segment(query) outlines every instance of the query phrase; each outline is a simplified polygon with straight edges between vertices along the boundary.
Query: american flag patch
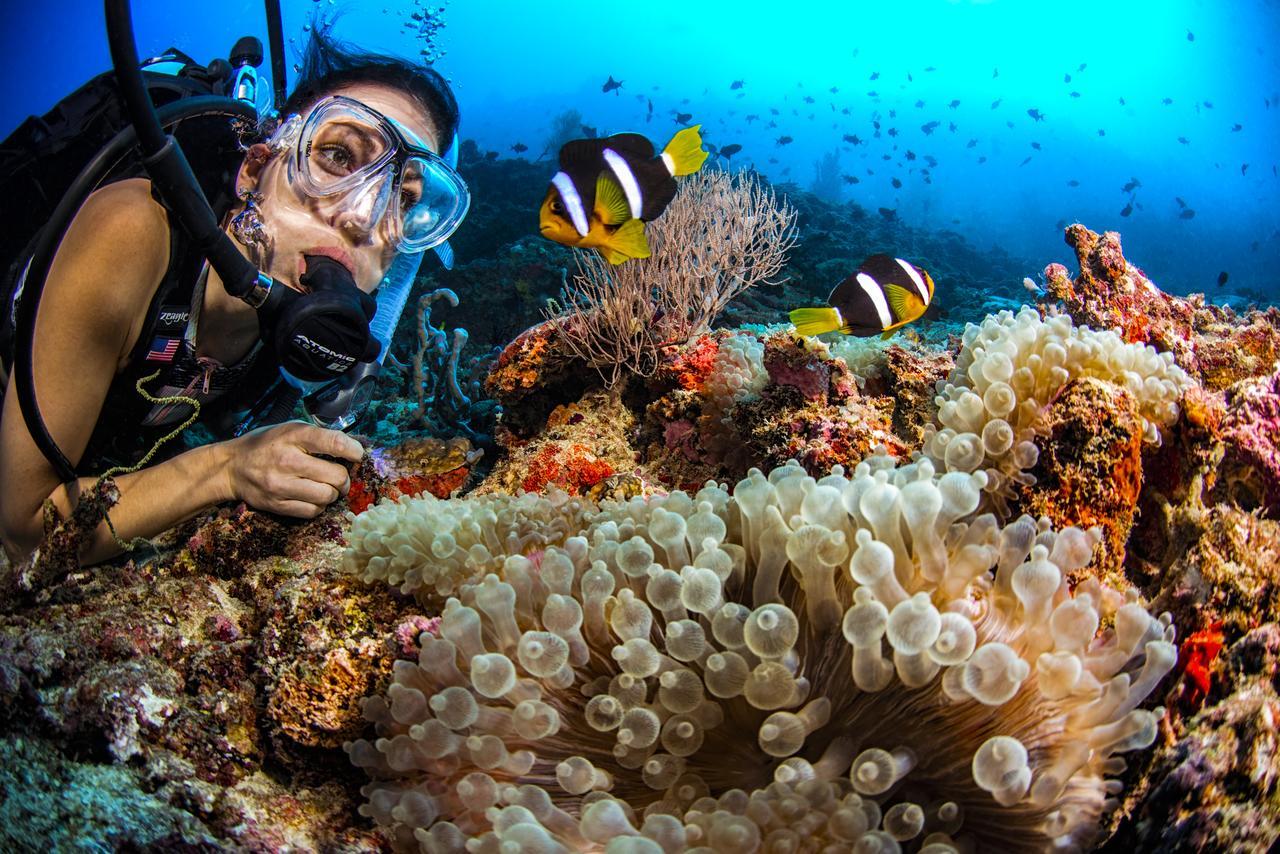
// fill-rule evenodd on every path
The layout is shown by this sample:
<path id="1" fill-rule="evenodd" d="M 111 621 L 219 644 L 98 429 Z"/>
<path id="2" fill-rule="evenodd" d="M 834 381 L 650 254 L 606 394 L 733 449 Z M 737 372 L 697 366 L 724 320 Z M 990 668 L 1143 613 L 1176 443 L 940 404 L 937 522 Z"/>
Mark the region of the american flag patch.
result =
<path id="1" fill-rule="evenodd" d="M 182 338 L 168 338 L 159 336 L 154 339 L 146 358 L 147 361 L 155 361 L 166 362 L 173 361 Z"/>

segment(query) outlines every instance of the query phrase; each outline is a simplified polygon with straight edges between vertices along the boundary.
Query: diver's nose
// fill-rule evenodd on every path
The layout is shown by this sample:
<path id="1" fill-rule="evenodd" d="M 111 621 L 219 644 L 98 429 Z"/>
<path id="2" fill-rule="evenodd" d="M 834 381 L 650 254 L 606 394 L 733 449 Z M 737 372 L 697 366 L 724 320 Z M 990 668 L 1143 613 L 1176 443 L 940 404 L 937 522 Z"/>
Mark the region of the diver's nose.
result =
<path id="1" fill-rule="evenodd" d="M 360 243 L 368 242 L 385 212 L 388 181 L 384 179 L 373 186 L 364 188 L 347 196 L 334 207 L 329 219 L 332 226 L 349 234 L 353 239 Z"/>

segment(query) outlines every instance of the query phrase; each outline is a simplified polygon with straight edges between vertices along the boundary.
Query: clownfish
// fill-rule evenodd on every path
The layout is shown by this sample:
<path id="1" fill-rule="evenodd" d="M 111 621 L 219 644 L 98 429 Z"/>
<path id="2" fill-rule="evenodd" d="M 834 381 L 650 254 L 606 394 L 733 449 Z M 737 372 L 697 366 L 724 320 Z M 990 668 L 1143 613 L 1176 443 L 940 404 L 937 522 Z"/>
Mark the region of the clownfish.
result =
<path id="1" fill-rule="evenodd" d="M 576 139 L 565 144 L 559 151 L 560 171 L 554 176 L 540 209 L 540 231 L 543 236 L 564 245 L 595 249 L 612 264 L 651 255 L 643 224 L 660 216 L 676 195 L 675 177 L 691 174 L 701 167 L 709 154 L 703 150 L 698 125 L 676 133 L 661 153 L 656 155 L 652 143 L 641 134 L 623 133 L 600 139 Z"/>
<path id="2" fill-rule="evenodd" d="M 859 337 L 881 336 L 888 339 L 900 328 L 924 315 L 931 306 L 935 288 L 933 280 L 926 271 L 904 260 L 884 254 L 868 257 L 854 273 L 835 287 L 828 298 L 829 308 L 800 308 L 790 312 L 790 319 L 800 335 L 813 336 L 832 331 Z"/>

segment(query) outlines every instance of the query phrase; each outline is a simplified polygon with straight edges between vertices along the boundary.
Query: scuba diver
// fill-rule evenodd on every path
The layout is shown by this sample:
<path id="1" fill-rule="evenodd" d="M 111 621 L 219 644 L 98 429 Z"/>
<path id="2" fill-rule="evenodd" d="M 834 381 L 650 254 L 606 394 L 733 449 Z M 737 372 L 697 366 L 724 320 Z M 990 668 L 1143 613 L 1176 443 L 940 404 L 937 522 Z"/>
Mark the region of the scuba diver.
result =
<path id="1" fill-rule="evenodd" d="M 458 106 L 448 84 L 435 70 L 392 57 L 354 51 L 314 26 L 297 85 L 279 110 L 282 120 L 271 135 L 248 146 L 226 192 L 230 203 L 216 222 L 244 256 L 273 281 L 287 286 L 297 309 L 287 335 L 265 327 L 253 302 L 234 295 L 193 244 L 161 192 L 145 177 L 128 177 L 95 189 L 76 212 L 47 270 L 29 355 L 40 414 L 53 441 L 75 468 L 67 478 L 24 419 L 9 373 L 11 352 L 0 375 L 6 385 L 0 418 L 0 543 L 15 564 L 36 549 L 43 535 L 42 506 L 49 500 L 66 519 L 83 491 L 111 464 L 137 463 L 157 439 L 183 424 L 194 410 L 173 396 L 199 401 L 201 421 L 222 436 L 286 371 L 306 381 L 329 379 L 378 355 L 380 345 L 367 329 L 376 305 L 373 293 L 399 258 L 417 260 L 430 247 L 440 251 L 469 209 L 469 192 L 447 157 L 457 149 Z M 120 540 L 151 537 L 219 503 L 241 500 L 253 508 L 299 518 L 313 518 L 350 488 L 346 464 L 361 459 L 363 446 L 341 431 L 292 420 L 208 442 L 115 478 L 121 496 L 105 520 L 81 550 L 87 564 L 118 554 Z"/>

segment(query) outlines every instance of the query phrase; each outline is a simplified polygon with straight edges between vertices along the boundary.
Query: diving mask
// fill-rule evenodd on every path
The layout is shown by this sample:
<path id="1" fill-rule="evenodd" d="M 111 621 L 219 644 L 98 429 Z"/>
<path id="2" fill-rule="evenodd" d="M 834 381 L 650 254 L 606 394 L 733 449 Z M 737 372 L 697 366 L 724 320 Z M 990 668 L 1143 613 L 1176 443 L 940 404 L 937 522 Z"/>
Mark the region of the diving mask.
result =
<path id="1" fill-rule="evenodd" d="M 292 115 L 275 134 L 271 143 L 278 151 L 293 147 L 286 173 L 291 184 L 314 199 L 340 197 L 367 231 L 382 227 L 386 241 L 402 253 L 420 252 L 444 243 L 458 227 L 469 209 L 470 195 L 465 182 L 447 162 L 429 150 L 413 132 L 357 100 L 335 94 L 318 101 L 307 118 Z"/>

